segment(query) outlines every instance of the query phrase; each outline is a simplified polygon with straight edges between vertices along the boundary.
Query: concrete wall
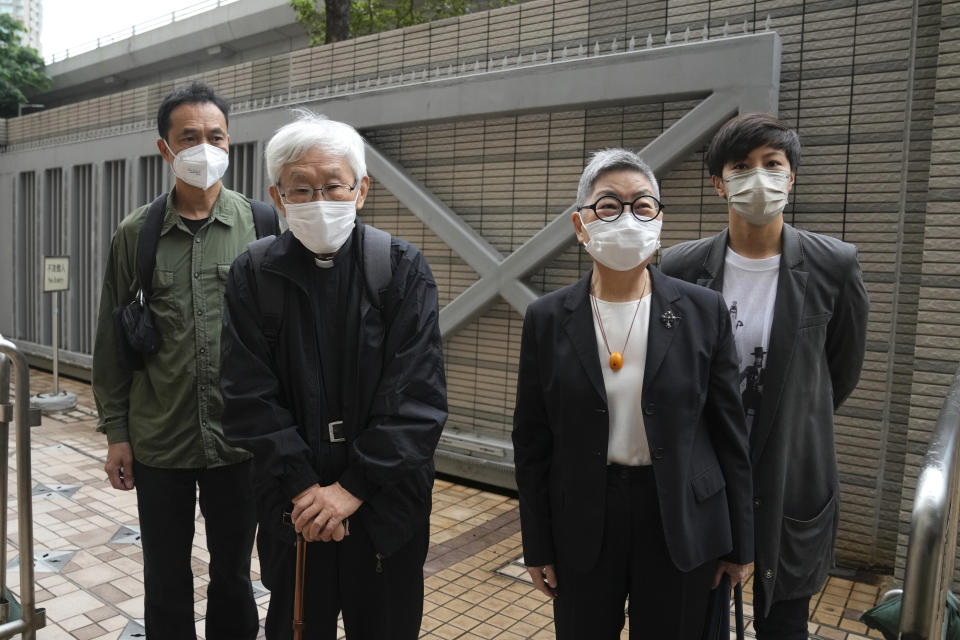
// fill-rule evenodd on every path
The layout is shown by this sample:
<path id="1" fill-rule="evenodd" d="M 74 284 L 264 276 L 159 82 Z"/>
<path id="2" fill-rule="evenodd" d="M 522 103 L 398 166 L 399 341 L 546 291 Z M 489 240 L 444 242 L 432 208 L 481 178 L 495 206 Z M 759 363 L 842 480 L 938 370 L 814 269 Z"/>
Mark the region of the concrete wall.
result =
<path id="1" fill-rule="evenodd" d="M 912 481 L 946 383 L 960 353 L 954 332 L 958 279 L 952 256 L 960 225 L 956 202 L 956 165 L 948 158 L 956 127 L 956 2 L 892 0 L 766 1 L 746 6 L 720 2 L 537 0 L 517 6 L 221 68 L 202 75 L 236 103 L 230 130 L 234 143 L 247 143 L 256 156 L 274 128 L 287 119 L 286 106 L 302 103 L 359 125 L 370 142 L 447 207 L 493 254 L 507 257 L 546 230 L 572 203 L 580 170 L 588 153 L 613 144 L 644 148 L 702 102 L 715 88 L 664 95 L 648 89 L 700 74 L 704 62 L 692 55 L 706 28 L 710 45 L 771 27 L 782 40 L 778 88 L 769 94 L 782 119 L 799 130 L 805 150 L 787 220 L 797 226 L 856 242 L 872 302 L 867 358 L 861 384 L 836 418 L 842 505 L 837 559 L 845 566 L 892 568 L 903 555 Z M 156 184 L 156 167 L 151 168 L 153 111 L 173 83 L 166 81 L 8 121 L 8 148 L 0 157 L 0 232 L 8 230 L 21 174 L 34 170 L 41 196 L 47 188 L 47 168 L 64 167 L 65 188 L 86 174 L 73 166 L 93 163 L 101 203 L 106 197 L 107 162 L 123 159 L 129 181 L 125 199 L 129 208 L 146 197 L 145 183 Z M 500 296 L 446 337 L 451 413 L 443 445 L 453 469 L 484 478 L 501 478 L 512 457 L 509 440 L 521 319 L 517 305 Z M 420 245 L 432 265 L 446 306 L 486 276 L 463 248 L 452 246 L 437 220 L 406 204 L 375 175 L 364 219 Z M 666 245 L 714 233 L 724 227 L 727 209 L 714 195 L 702 162 L 702 141 L 696 141 L 663 175 Z M 522 288 L 547 292 L 573 281 L 589 267 L 589 258 L 570 241 L 522 279 Z M 0 303 L 0 331 L 42 341 L 42 332 L 15 321 Z M 543 100 L 577 64 L 589 75 L 562 86 L 566 101 Z M 0 261 L 23 253 L 11 233 L 0 233 Z M 250 195 L 263 195 L 262 165 L 255 165 Z M 15 273 L 1 270 L 0 293 L 8 296 Z M 674 66 L 645 65 L 659 50 Z M 735 63 L 728 79 L 757 73 Z M 729 105 L 708 110 L 725 117 Z"/>

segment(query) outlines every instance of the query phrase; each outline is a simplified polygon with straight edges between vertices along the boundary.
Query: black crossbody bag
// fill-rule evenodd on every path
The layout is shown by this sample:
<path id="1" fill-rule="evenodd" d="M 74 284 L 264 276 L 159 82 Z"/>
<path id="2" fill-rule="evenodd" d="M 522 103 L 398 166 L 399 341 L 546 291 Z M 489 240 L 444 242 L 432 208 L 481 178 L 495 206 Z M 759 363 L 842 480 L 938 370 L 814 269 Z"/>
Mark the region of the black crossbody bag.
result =
<path id="1" fill-rule="evenodd" d="M 151 203 L 139 233 L 136 256 L 136 276 L 139 287 L 132 301 L 113 310 L 113 317 L 117 337 L 118 359 L 124 368 L 131 371 L 144 368 L 144 357 L 158 352 L 162 344 L 162 338 L 156 326 L 149 304 L 152 292 L 151 287 L 152 277 L 156 262 L 156 255 L 168 194 L 161 194 Z M 278 214 L 273 207 L 257 200 L 247 199 L 251 206 L 257 238 L 280 234 Z"/>

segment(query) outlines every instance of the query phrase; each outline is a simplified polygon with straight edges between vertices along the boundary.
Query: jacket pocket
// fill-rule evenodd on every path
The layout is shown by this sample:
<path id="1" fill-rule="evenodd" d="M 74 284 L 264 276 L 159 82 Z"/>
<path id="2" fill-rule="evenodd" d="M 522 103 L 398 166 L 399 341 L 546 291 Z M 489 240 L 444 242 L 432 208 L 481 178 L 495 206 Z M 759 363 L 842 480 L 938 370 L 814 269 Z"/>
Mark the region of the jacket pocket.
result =
<path id="1" fill-rule="evenodd" d="M 828 323 L 832 316 L 832 312 L 823 313 L 805 316 L 802 317 L 799 326 L 800 329 L 814 327 L 823 326 Z"/>
<path id="2" fill-rule="evenodd" d="M 812 519 L 800 520 L 787 516 L 783 516 L 779 555 L 779 567 L 776 594 L 778 598 L 791 599 L 810 595 L 816 592 L 825 578 L 832 562 L 833 533 L 836 517 L 836 494 L 834 492 L 823 507 Z"/>
<path id="3" fill-rule="evenodd" d="M 163 327 L 172 327 L 176 329 L 182 329 L 184 325 L 183 305 L 177 294 L 175 286 L 175 271 L 155 269 L 152 284 L 152 292 L 148 302 L 150 309 L 153 314 L 159 330 L 164 335 Z"/>
<path id="4" fill-rule="evenodd" d="M 725 479 L 721 469 L 717 464 L 700 473 L 691 481 L 692 488 L 697 502 L 701 503 L 713 496 L 725 488 Z"/>
<path id="5" fill-rule="evenodd" d="M 212 282 L 212 288 L 208 287 L 203 288 L 206 296 L 207 294 L 208 305 L 210 313 L 216 313 L 217 325 L 219 327 L 225 305 L 225 297 L 226 283 L 229 276 L 230 264 L 220 264 L 214 265 L 211 274 L 214 278 Z"/>

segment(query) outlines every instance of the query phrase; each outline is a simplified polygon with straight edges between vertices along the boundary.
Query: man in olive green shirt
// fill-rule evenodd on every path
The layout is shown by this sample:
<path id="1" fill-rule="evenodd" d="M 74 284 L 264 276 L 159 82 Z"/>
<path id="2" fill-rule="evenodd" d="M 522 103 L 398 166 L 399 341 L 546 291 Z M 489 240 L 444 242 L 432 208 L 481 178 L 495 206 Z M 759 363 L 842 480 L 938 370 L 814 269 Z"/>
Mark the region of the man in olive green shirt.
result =
<path id="1" fill-rule="evenodd" d="M 178 640 L 195 638 L 194 590 L 191 560 L 197 491 L 207 535 L 211 577 L 207 590 L 206 639 L 254 640 L 260 628 L 250 581 L 250 561 L 256 523 L 249 453 L 226 444 L 219 424 L 222 405 L 219 389 L 220 335 L 225 280 L 232 260 L 256 237 L 251 205 L 244 197 L 223 187 L 220 180 L 228 165 L 227 104 L 206 85 L 195 83 L 173 91 L 161 104 L 158 115 L 158 149 L 176 174 L 176 185 L 167 198 L 156 255 L 149 306 L 162 340 L 159 352 L 144 357 L 144 368 L 133 371 L 125 369 L 118 355 L 118 336 L 112 317 L 114 308 L 129 303 L 140 287 L 136 277 L 136 256 L 139 234 L 149 206 L 140 207 L 124 219 L 115 232 L 103 284 L 93 362 L 93 386 L 99 414 L 98 430 L 107 434 L 108 446 L 106 468 L 112 486 L 120 491 L 136 488 L 143 549 L 145 590 L 144 619 L 148 638 Z"/>

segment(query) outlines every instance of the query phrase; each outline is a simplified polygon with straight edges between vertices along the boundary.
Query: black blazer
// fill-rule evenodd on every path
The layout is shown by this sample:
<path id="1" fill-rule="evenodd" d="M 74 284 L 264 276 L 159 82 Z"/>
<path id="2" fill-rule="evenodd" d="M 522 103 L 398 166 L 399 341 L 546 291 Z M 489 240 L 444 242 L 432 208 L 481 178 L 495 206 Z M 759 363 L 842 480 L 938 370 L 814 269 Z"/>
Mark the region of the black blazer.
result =
<path id="1" fill-rule="evenodd" d="M 652 290 L 647 355 L 642 393 L 645 428 L 651 454 L 666 541 L 673 563 L 684 572 L 721 556 L 738 563 L 749 564 L 753 556 L 752 492 L 746 428 L 739 392 L 737 360 L 727 309 L 720 294 L 665 276 L 651 266 Z M 584 572 L 595 565 L 600 551 L 604 519 L 609 425 L 606 399 L 589 297 L 590 272 L 577 283 L 543 296 L 528 307 L 523 326 L 513 437 L 525 561 L 528 567 L 556 563 Z M 668 311 L 680 318 L 669 324 L 664 317 Z"/>
<path id="2" fill-rule="evenodd" d="M 756 589 L 763 589 L 768 609 L 775 601 L 805 597 L 818 592 L 832 564 L 839 507 L 838 475 L 834 441 L 833 413 L 857 386 L 864 355 L 869 304 L 854 246 L 831 237 L 783 226 L 780 266 L 759 419 L 750 436 L 755 495 Z M 714 236 L 678 245 L 664 252 L 661 267 L 666 273 L 722 292 L 728 230 Z"/>

